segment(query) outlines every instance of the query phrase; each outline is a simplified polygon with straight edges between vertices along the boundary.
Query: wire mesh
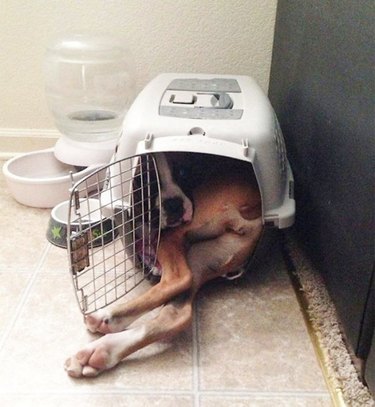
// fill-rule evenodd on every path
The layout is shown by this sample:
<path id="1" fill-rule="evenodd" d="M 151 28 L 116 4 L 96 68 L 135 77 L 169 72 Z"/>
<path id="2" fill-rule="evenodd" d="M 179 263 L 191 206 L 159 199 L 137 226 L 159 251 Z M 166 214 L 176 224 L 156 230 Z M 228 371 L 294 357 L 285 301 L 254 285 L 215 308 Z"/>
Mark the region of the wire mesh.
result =
<path id="1" fill-rule="evenodd" d="M 73 186 L 70 198 L 70 212 L 68 218 L 68 251 L 71 273 L 78 303 L 83 314 L 89 314 L 112 303 L 127 294 L 142 282 L 155 264 L 160 231 L 160 199 L 158 175 L 154 157 L 148 154 L 132 157 L 117 161 L 98 170 Z"/>

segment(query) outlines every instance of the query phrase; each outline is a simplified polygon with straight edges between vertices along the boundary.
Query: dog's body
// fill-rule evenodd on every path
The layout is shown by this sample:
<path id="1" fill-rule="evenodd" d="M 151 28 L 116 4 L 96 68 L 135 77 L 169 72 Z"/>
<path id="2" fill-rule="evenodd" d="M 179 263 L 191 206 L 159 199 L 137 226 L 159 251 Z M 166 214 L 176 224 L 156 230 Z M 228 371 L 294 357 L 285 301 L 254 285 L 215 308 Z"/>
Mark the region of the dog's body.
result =
<path id="1" fill-rule="evenodd" d="M 173 222 L 172 226 L 165 221 L 167 229 L 163 231 L 158 250 L 158 261 L 161 266 L 161 281 L 139 297 L 127 303 L 113 306 L 86 317 L 86 325 L 90 331 L 106 334 L 99 339 L 89 344 L 66 362 L 68 374 L 75 377 L 86 376 L 95 376 L 102 371 L 112 368 L 128 355 L 153 342 L 175 335 L 183 330 L 190 324 L 192 316 L 192 305 L 195 295 L 203 284 L 210 280 L 236 271 L 244 265 L 253 251 L 262 233 L 261 200 L 255 179 L 251 177 L 248 164 L 223 158 L 217 158 L 200 157 L 201 164 L 193 163 L 199 175 L 199 182 L 191 190 L 194 206 L 194 215 L 191 221 L 191 207 L 185 194 L 182 198 L 179 223 L 172 215 Z M 163 304 L 158 316 L 137 327 L 126 329 L 132 322 L 145 313 Z"/>

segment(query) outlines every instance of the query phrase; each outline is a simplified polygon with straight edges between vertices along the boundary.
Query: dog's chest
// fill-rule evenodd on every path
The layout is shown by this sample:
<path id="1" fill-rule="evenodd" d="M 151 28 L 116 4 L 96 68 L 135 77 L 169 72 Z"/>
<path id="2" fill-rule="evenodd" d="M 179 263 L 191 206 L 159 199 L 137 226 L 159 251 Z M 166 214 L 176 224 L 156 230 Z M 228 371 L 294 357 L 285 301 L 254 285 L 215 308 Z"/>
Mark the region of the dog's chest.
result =
<path id="1" fill-rule="evenodd" d="M 195 213 L 194 214 L 194 219 L 198 222 L 207 221 L 213 216 L 219 214 L 232 207 L 239 209 L 245 207 L 257 207 L 260 200 L 259 191 L 244 179 L 238 179 L 238 177 L 223 176 L 223 177 L 217 179 L 213 179 L 197 188 L 193 193 Z"/>

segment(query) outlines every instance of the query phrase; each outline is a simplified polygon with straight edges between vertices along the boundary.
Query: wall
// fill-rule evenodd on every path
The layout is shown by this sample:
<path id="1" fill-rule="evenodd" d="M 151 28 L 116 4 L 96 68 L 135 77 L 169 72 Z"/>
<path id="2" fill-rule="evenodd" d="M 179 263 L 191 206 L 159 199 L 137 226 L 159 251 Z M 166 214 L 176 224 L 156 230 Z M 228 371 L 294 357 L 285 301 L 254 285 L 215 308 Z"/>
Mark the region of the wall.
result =
<path id="1" fill-rule="evenodd" d="M 136 81 L 138 90 L 159 72 L 197 72 L 245 74 L 254 76 L 263 88 L 267 92 L 270 66 L 275 14 L 277 0 L 119 0 L 115 1 L 95 0 L 78 1 L 74 0 L 0 0 L 0 154 L 10 154 L 16 151 L 23 151 L 50 144 L 55 136 L 54 125 L 45 102 L 42 67 L 44 52 L 47 44 L 58 34 L 75 31 L 107 33 L 114 34 L 125 41 L 133 54 L 137 73 Z"/>
<path id="2" fill-rule="evenodd" d="M 373 63 L 374 45 L 374 0 L 361 0 L 361 6 L 351 0 L 340 0 L 328 2 L 280 0 L 277 15 L 269 95 L 278 116 L 287 146 L 289 160 L 294 171 L 295 180 L 296 218 L 295 230 L 306 252 L 323 276 L 337 309 L 347 341 L 359 358 L 366 359 L 371 348 L 373 362 L 366 366 L 366 377 L 375 395 L 375 326 L 374 216 L 375 212 L 374 197 L 374 106 L 373 97 L 375 89 Z"/>

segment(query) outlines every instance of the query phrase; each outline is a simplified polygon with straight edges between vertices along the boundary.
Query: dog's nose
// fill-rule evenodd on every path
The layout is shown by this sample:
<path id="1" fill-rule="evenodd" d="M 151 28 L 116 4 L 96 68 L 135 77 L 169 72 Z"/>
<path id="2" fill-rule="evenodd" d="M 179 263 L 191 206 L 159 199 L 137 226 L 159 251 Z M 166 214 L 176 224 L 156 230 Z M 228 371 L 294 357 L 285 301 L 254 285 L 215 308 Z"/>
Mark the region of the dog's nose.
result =
<path id="1" fill-rule="evenodd" d="M 180 198 L 169 198 L 164 201 L 163 205 L 165 210 L 168 214 L 172 214 L 176 216 L 182 216 L 183 212 L 183 200 Z"/>

